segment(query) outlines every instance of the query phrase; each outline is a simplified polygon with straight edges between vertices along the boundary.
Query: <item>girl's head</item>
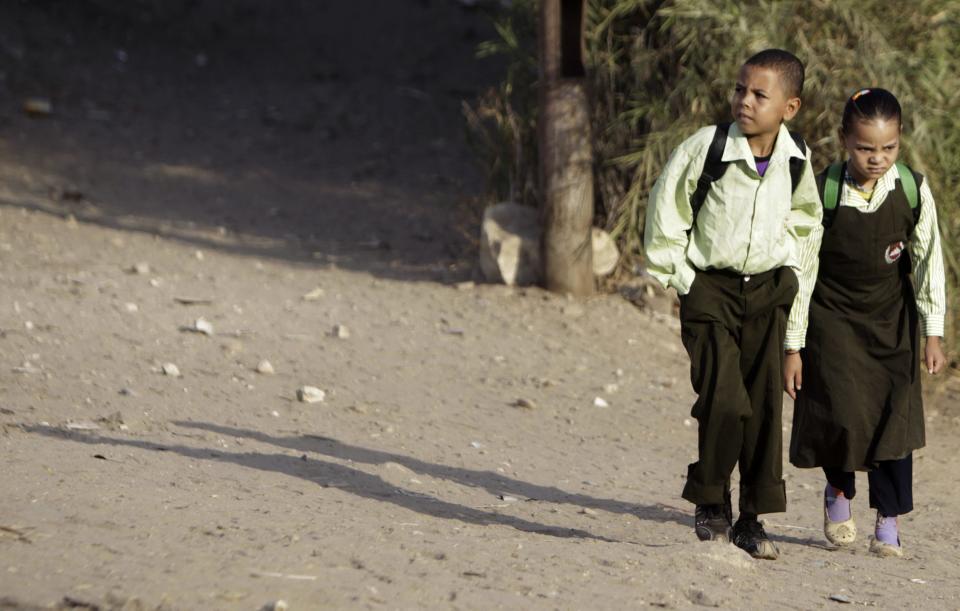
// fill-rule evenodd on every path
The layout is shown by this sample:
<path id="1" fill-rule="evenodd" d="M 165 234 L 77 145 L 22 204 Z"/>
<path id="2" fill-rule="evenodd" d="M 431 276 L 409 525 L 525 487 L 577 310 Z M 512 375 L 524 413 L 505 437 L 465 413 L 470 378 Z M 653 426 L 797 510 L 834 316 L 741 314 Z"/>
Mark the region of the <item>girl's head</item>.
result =
<path id="1" fill-rule="evenodd" d="M 895 96 L 887 90 L 876 88 L 857 91 L 848 99 L 844 109 L 839 136 L 848 154 L 848 168 L 854 179 L 863 186 L 870 187 L 895 163 L 899 155 L 902 120 L 900 105 Z"/>

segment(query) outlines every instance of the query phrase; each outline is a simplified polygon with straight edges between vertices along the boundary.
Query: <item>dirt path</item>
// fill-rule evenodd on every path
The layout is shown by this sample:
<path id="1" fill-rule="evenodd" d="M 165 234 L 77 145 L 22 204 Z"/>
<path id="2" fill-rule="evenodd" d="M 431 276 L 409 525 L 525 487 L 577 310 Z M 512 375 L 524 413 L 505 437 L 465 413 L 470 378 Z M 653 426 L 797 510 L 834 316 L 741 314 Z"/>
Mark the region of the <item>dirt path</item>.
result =
<path id="1" fill-rule="evenodd" d="M 767 520 L 784 556 L 777 562 L 756 562 L 732 546 L 694 542 L 690 507 L 677 497 L 695 445 L 686 359 L 673 320 L 642 312 L 613 295 L 578 304 L 536 289 L 461 284 L 472 276 L 469 200 L 480 188 L 459 128 L 458 102 L 493 72 L 471 60 L 472 47 L 485 31 L 481 17 L 448 1 L 381 3 L 285 3 L 285 11 L 251 8 L 263 2 L 196 2 L 185 29 L 169 13 L 114 12 L 106 19 L 56 3 L 0 8 L 1 55 L 9 59 L 0 123 L 0 449 L 0 608 L 253 609 L 281 599 L 291 608 L 634 608 L 638 607 L 821 608 L 837 605 L 830 595 L 881 608 L 960 608 L 957 426 L 958 385 L 942 385 L 929 411 L 929 447 L 917 454 L 917 510 L 904 520 L 906 559 L 886 562 L 867 555 L 865 540 L 848 550 L 828 551 L 820 531 L 818 474 L 787 468 L 790 509 Z M 22 95 L 53 95 L 56 115 L 32 121 L 17 111 Z M 302 384 L 326 390 L 325 401 L 306 405 L 295 398 Z M 185 331 L 201 317 L 212 323 L 213 335 Z M 863 498 L 854 513 L 865 531 L 871 518 Z M 363 36 L 339 24 L 364 22 Z M 162 373 L 168 362 L 177 365 L 180 377 Z M 275 374 L 254 371 L 266 358 Z"/>

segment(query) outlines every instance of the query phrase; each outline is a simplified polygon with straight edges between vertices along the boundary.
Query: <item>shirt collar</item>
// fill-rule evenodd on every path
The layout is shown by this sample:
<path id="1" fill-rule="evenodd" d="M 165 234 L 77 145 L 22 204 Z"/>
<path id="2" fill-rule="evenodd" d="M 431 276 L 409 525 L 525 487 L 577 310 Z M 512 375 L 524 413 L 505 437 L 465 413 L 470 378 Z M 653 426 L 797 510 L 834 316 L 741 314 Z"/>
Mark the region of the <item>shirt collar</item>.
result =
<path id="1" fill-rule="evenodd" d="M 882 193 L 886 193 L 894 190 L 895 186 L 895 181 L 900 178 L 899 168 L 894 163 L 877 181 L 873 189 L 873 194 Z M 844 180 L 848 177 L 855 183 L 849 171 L 849 166 L 846 164 Z"/>
<path id="2" fill-rule="evenodd" d="M 732 122 L 728 131 L 728 136 L 721 160 L 727 162 L 742 160 L 750 162 L 754 160 L 754 155 L 749 146 L 747 139 L 743 134 L 737 123 Z M 781 124 L 775 145 L 770 158 L 771 163 L 776 159 L 780 159 L 794 157 L 806 160 L 806 155 L 799 148 L 784 124 Z"/>

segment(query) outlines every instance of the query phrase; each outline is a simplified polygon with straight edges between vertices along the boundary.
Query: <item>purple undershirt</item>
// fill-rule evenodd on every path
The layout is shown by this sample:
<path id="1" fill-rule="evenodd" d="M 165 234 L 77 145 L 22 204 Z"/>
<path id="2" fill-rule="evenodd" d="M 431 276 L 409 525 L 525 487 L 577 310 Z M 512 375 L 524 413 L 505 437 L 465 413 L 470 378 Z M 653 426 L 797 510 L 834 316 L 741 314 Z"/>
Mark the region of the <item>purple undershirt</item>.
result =
<path id="1" fill-rule="evenodd" d="M 769 165 L 770 161 L 770 157 L 769 155 L 765 157 L 755 157 L 755 162 L 758 174 L 762 177 L 764 176 L 765 172 Z"/>

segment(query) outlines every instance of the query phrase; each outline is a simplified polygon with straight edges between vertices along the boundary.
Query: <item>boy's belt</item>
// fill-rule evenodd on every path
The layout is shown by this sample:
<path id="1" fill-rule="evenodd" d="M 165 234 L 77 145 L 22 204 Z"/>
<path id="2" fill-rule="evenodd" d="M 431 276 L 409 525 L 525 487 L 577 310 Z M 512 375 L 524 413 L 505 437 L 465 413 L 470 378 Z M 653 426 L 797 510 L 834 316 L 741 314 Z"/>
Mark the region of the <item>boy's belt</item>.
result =
<path id="1" fill-rule="evenodd" d="M 701 273 L 735 279 L 737 279 L 745 283 L 752 282 L 759 283 L 773 277 L 779 268 L 775 268 L 770 270 L 754 274 L 745 274 L 741 272 L 729 269 L 711 269 L 705 270 L 697 270 Z"/>

